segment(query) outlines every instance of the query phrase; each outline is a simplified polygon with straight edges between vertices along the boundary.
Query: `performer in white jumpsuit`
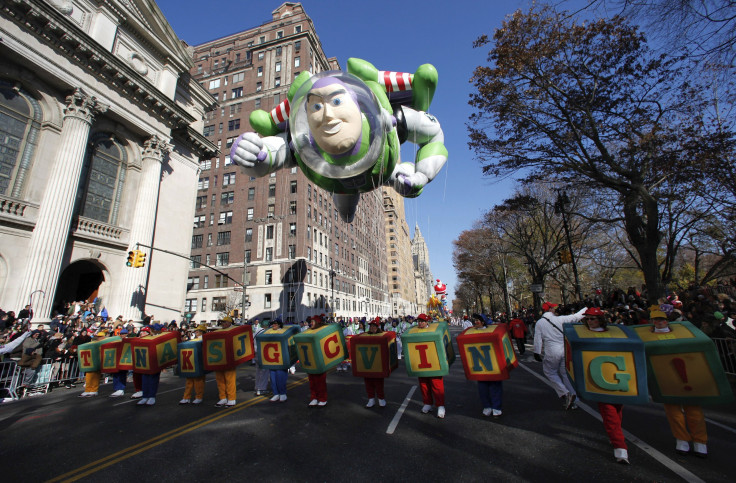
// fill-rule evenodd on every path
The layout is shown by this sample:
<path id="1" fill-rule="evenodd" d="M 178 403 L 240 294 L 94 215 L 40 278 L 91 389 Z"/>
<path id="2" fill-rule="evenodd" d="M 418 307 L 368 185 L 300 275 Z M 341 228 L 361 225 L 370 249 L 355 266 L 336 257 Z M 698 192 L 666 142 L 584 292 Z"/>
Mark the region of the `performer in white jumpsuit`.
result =
<path id="1" fill-rule="evenodd" d="M 545 312 L 537 322 L 534 337 L 534 359 L 542 361 L 541 353 L 544 349 L 543 372 L 552 384 L 565 409 L 576 409 L 575 401 L 576 393 L 567 376 L 565 366 L 564 336 L 562 329 L 562 324 L 576 322 L 582 319 L 588 307 L 584 307 L 574 315 L 560 316 L 556 315 L 558 305 L 546 301 L 542 307 Z"/>

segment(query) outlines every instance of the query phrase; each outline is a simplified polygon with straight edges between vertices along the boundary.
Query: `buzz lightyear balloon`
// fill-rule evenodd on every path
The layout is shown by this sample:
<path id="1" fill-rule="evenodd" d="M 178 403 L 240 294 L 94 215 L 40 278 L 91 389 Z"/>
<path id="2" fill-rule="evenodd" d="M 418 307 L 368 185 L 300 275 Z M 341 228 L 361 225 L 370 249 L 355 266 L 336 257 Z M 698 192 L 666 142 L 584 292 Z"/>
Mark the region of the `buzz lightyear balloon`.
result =
<path id="1" fill-rule="evenodd" d="M 305 71 L 297 77 L 288 92 L 287 99 L 270 112 L 257 110 L 250 115 L 250 124 L 258 133 L 248 132 L 238 137 L 231 149 L 231 160 L 241 166 L 248 176 L 260 177 L 285 167 L 298 166 L 312 182 L 333 194 L 334 203 L 343 221 L 352 222 L 361 193 L 370 191 L 384 185 L 393 186 L 402 196 L 415 197 L 420 195 L 425 185 L 434 179 L 447 160 L 442 129 L 436 118 L 427 112 L 437 85 L 437 71 L 431 64 L 421 65 L 414 74 L 380 71 L 367 61 L 351 57 L 348 61 L 348 72 L 328 71 L 313 75 Z M 414 162 L 399 162 L 400 144 L 408 139 L 420 146 Z"/>

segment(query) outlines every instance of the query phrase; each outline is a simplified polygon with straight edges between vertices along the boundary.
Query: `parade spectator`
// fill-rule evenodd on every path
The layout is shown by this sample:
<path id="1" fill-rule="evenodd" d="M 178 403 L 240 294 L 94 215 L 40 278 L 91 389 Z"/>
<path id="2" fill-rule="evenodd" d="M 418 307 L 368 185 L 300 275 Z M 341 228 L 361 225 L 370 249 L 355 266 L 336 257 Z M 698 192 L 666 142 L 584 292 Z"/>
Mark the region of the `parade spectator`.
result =
<path id="1" fill-rule="evenodd" d="M 534 339 L 534 358 L 538 361 L 543 361 L 543 373 L 548 378 L 566 410 L 578 408 L 575 404 L 576 394 L 575 390 L 568 380 L 565 367 L 564 352 L 564 338 L 562 324 L 580 321 L 587 308 L 583 308 L 575 314 L 564 316 L 557 315 L 558 305 L 550 302 L 545 302 L 542 307 L 545 312 L 537 322 Z M 541 358 L 544 350 L 544 359 Z"/>
<path id="2" fill-rule="evenodd" d="M 520 355 L 525 353 L 525 349 L 526 335 L 528 331 L 525 323 L 519 318 L 517 317 L 512 319 L 509 323 L 509 330 L 513 339 L 516 341 L 518 350 Z"/>
<path id="3" fill-rule="evenodd" d="M 25 368 L 23 379 L 22 387 L 26 387 L 30 385 L 35 376 L 36 370 L 42 361 L 43 347 L 40 340 L 42 333 L 40 330 L 33 330 L 30 337 L 26 338 L 21 345 L 22 351 L 21 361 L 17 365 Z"/>

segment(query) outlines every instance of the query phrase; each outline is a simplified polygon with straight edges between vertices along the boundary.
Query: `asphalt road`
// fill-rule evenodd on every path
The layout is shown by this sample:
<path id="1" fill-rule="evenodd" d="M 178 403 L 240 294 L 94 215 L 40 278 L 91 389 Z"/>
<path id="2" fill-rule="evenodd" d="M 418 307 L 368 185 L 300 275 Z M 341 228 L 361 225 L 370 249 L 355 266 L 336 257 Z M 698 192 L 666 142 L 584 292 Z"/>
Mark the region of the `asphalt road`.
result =
<path id="1" fill-rule="evenodd" d="M 324 408 L 308 408 L 309 388 L 303 371 L 289 376 L 288 402 L 271 404 L 266 397 L 253 396 L 255 368 L 246 363 L 238 369 L 238 405 L 230 409 L 216 409 L 217 391 L 212 374 L 207 379 L 204 405 L 179 406 L 184 380 L 164 372 L 155 407 L 140 407 L 127 397 L 110 400 L 111 384 L 103 385 L 97 398 L 77 399 L 83 389 L 56 389 L 50 393 L 0 405 L 0 457 L 3 481 L 102 481 L 106 482 L 155 481 L 267 481 L 271 482 L 482 481 L 690 481 L 727 482 L 736 481 L 736 404 L 707 408 L 710 455 L 707 459 L 677 455 L 664 411 L 659 403 L 624 407 L 624 428 L 627 432 L 631 466 L 617 464 L 595 406 L 582 403 L 577 411 L 564 411 L 528 350 L 504 387 L 503 415 L 496 419 L 482 416 L 475 382 L 466 381 L 459 359 L 445 378 L 447 416 L 443 419 L 420 413 L 422 402 L 416 379 L 407 376 L 402 364 L 386 381 L 387 407 L 367 409 L 363 380 L 345 372 L 328 374 L 329 403 Z"/>

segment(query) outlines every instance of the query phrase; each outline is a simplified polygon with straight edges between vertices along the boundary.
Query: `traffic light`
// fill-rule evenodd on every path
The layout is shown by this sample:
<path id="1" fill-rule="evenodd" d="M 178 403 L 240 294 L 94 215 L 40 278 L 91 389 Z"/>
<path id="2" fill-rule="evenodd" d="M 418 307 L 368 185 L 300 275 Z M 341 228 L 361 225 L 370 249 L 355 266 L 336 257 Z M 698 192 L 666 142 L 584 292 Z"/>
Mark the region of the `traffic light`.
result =
<path id="1" fill-rule="evenodd" d="M 128 254 L 126 265 L 128 267 L 133 267 L 136 261 L 136 252 L 134 251 L 129 251 Z"/>
<path id="2" fill-rule="evenodd" d="M 135 250 L 135 256 L 134 267 L 136 268 L 140 268 L 145 266 L 146 257 L 146 253 L 143 252 L 139 250 Z"/>

